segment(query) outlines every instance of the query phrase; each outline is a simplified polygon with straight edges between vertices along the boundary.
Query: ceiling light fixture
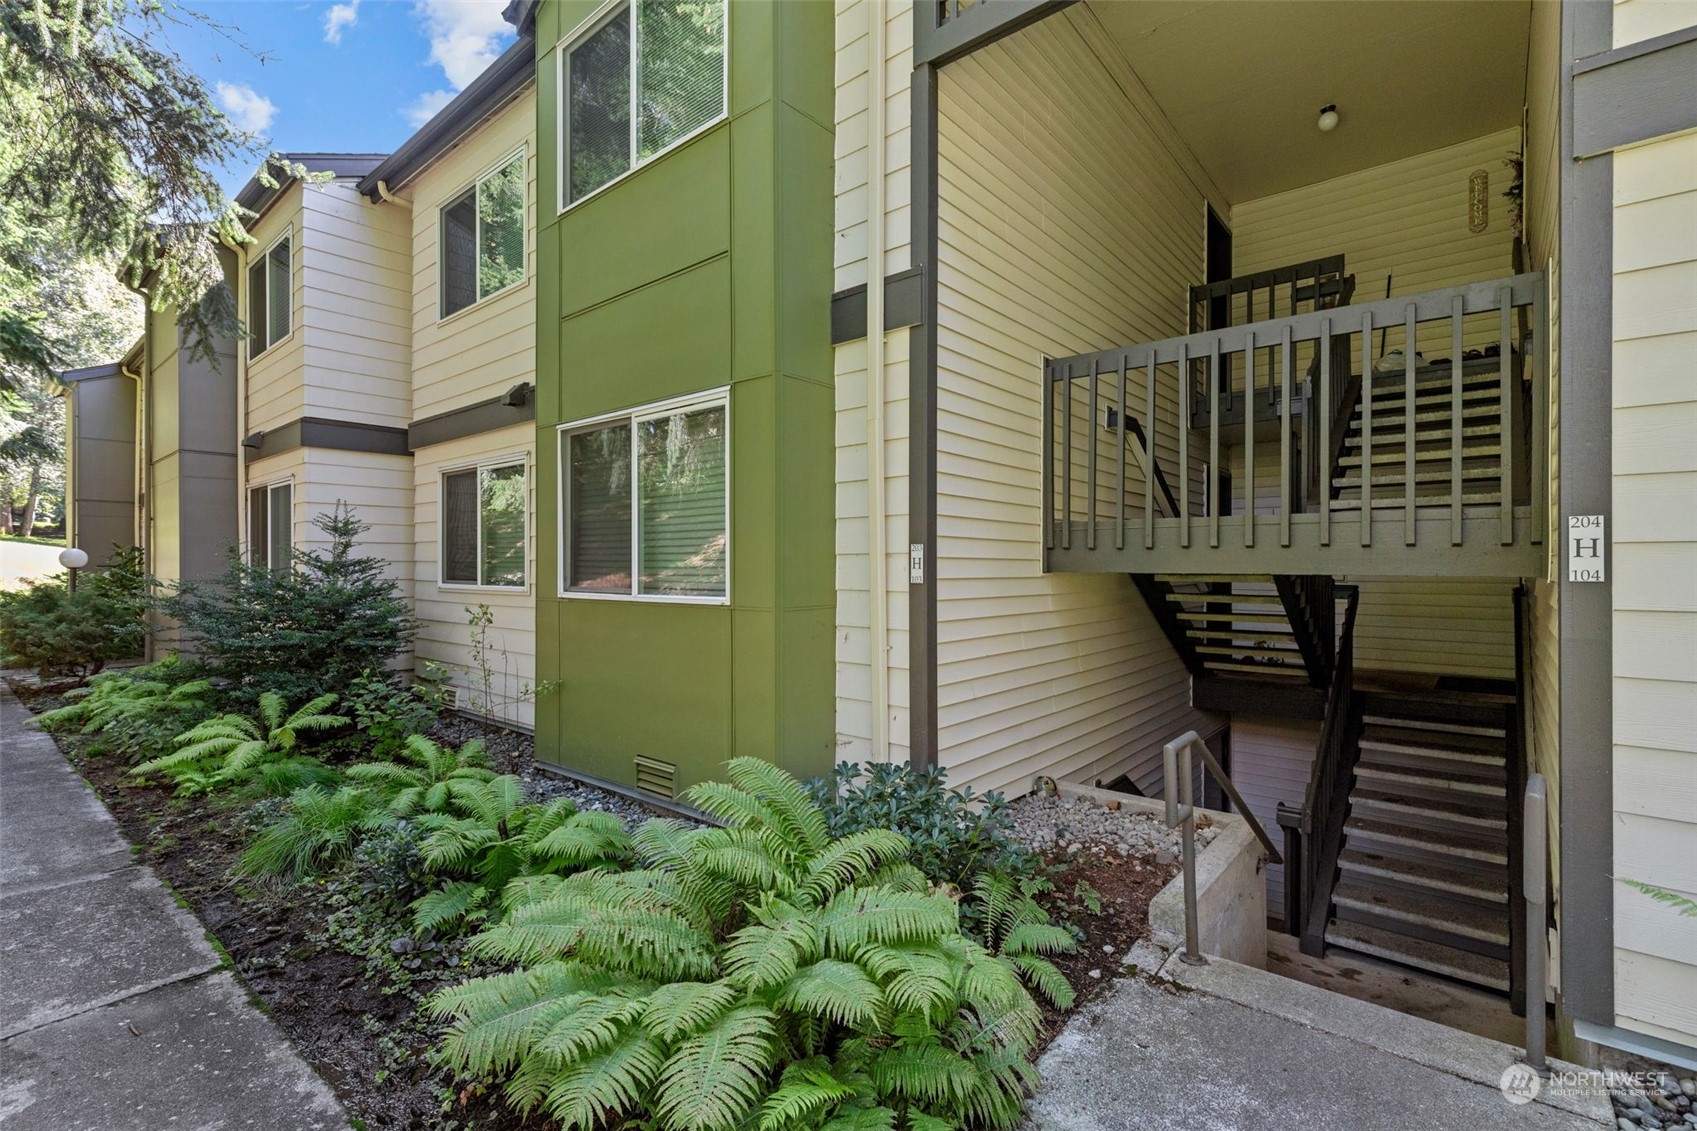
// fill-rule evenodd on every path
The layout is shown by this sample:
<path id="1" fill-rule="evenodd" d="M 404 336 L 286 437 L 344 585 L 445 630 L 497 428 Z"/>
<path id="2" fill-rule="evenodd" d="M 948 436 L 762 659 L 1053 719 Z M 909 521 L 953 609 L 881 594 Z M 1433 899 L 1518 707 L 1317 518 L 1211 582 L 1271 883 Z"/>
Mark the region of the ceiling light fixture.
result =
<path id="1" fill-rule="evenodd" d="M 1316 124 L 1321 132 L 1329 132 L 1336 128 L 1340 119 L 1336 104 L 1327 104 L 1321 108 Z"/>

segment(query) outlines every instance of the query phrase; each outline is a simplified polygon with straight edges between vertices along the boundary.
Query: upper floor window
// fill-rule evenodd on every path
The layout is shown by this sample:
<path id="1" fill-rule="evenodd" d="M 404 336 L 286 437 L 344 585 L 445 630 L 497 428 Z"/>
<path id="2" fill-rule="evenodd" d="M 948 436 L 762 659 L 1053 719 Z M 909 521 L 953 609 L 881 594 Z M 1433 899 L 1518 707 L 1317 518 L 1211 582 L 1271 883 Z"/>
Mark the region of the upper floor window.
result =
<path id="1" fill-rule="evenodd" d="M 726 114 L 726 0 L 629 0 L 595 22 L 560 53 L 561 208 L 582 199 Z"/>
<path id="2" fill-rule="evenodd" d="M 442 583 L 450 585 L 521 588 L 526 585 L 527 495 L 525 465 L 522 460 L 446 472 L 442 478 Z"/>
<path id="3" fill-rule="evenodd" d="M 441 209 L 441 313 L 445 317 L 521 281 L 524 275 L 525 213 L 525 158 L 522 151 L 491 171 Z"/>
<path id="4" fill-rule="evenodd" d="M 291 333 L 291 233 L 285 235 L 251 262 L 248 274 L 248 305 L 249 357 L 256 357 Z"/>

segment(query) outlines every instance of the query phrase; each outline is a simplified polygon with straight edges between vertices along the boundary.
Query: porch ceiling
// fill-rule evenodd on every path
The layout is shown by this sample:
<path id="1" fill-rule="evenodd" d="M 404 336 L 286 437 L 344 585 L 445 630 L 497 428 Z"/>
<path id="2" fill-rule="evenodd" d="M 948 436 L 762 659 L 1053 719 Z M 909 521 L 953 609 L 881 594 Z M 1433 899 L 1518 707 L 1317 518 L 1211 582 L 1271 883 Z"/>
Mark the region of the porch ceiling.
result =
<path id="1" fill-rule="evenodd" d="M 1396 160 L 1520 124 L 1530 15 L 1528 0 L 1091 0 L 1088 7 L 1120 46 L 1128 62 L 1231 203 L 1240 203 Z M 1330 102 L 1338 105 L 1342 122 L 1329 134 L 1316 129 L 1318 110 Z"/>

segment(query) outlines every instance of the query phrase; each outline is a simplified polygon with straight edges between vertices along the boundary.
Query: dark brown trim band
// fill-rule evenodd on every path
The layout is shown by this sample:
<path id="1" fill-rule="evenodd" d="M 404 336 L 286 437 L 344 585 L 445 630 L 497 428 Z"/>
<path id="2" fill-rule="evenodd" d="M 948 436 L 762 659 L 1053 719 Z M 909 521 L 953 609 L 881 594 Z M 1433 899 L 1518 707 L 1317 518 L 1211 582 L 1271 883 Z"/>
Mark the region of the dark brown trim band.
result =
<path id="1" fill-rule="evenodd" d="M 413 422 L 407 428 L 408 446 L 412 450 L 535 421 L 536 415 L 534 389 L 528 382 L 516 386 L 505 394 Z"/>
<path id="2" fill-rule="evenodd" d="M 909 581 L 909 669 L 910 761 L 916 769 L 938 765 L 936 539 L 937 461 L 937 361 L 938 152 L 937 67 L 921 63 L 912 75 L 911 243 L 915 269 L 919 274 L 921 319 L 909 333 L 909 517 L 910 557 L 919 559 Z M 916 19 L 924 20 L 918 13 L 926 4 L 916 5 Z"/>
<path id="3" fill-rule="evenodd" d="M 885 277 L 884 330 L 889 331 L 918 325 L 923 322 L 921 271 L 917 268 L 912 268 Z M 867 289 L 865 283 L 833 293 L 831 308 L 831 329 L 833 346 L 867 338 Z"/>
<path id="4" fill-rule="evenodd" d="M 1575 157 L 1588 157 L 1642 141 L 1697 128 L 1697 26 L 1580 59 L 1573 66 L 1573 141 Z"/>
<path id="5" fill-rule="evenodd" d="M 302 417 L 276 428 L 252 434 L 242 441 L 244 462 L 251 463 L 304 447 L 392 455 L 410 455 L 407 429 L 395 427 L 308 417 Z"/>

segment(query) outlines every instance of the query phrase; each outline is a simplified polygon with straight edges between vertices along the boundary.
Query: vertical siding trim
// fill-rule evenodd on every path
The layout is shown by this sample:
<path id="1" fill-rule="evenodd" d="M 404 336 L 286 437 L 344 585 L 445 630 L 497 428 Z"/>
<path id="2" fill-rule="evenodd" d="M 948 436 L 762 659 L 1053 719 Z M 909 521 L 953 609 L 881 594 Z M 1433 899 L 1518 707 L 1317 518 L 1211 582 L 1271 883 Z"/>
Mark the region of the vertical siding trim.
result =
<path id="1" fill-rule="evenodd" d="M 937 576 L 936 543 L 937 487 L 937 386 L 938 136 L 937 67 L 927 62 L 914 69 L 910 97 L 913 124 L 910 175 L 911 244 L 913 264 L 919 271 L 921 323 L 909 332 L 909 550 L 922 554 L 923 576 L 916 581 L 910 574 L 909 601 L 910 761 L 916 769 L 938 764 L 937 727 Z M 923 25 L 925 4 L 914 4 L 915 31 Z M 880 583 L 879 573 L 874 573 L 873 584 Z M 869 484 L 869 489 L 880 490 L 880 484 Z"/>

